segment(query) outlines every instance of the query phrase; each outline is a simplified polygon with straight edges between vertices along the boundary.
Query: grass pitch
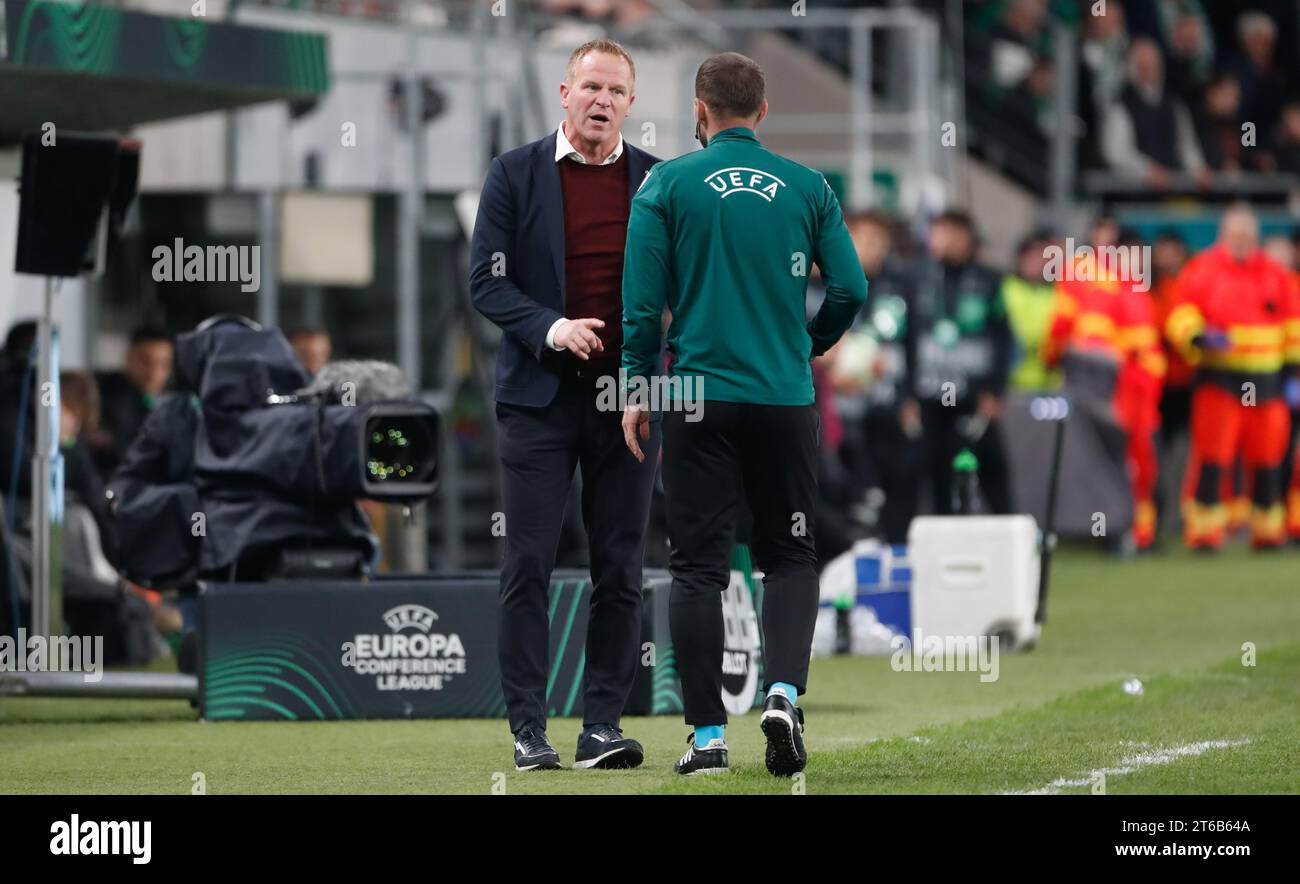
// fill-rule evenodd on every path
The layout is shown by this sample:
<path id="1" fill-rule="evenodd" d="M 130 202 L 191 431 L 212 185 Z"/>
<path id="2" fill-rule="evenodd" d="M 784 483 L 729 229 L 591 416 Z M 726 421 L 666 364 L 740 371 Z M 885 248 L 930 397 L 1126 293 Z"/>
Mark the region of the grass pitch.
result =
<path id="1" fill-rule="evenodd" d="M 1124 561 L 1081 550 L 1064 550 L 1056 559 L 1046 628 L 1036 651 L 1001 655 L 998 681 L 981 684 L 978 673 L 894 672 L 887 657 L 815 659 L 805 706 L 810 760 L 804 781 L 776 780 L 765 772 L 756 714 L 733 718 L 727 732 L 733 772 L 723 777 L 680 778 L 671 764 L 684 750 L 688 730 L 677 717 L 625 718 L 624 730 L 646 744 L 647 762 L 637 771 L 515 773 L 508 730 L 501 720 L 200 723 L 187 704 L 173 701 L 85 700 L 0 697 L 0 793 L 190 793 L 194 773 L 203 772 L 208 793 L 490 793 L 495 785 L 513 794 L 562 793 L 895 793 L 1082 792 L 1104 787 L 1107 793 L 1294 793 L 1300 790 L 1300 551 L 1260 556 L 1237 548 L 1215 558 L 1177 552 Z M 580 720 L 553 719 L 548 731 L 566 763 L 571 763 Z M 1121 684 L 1131 677 L 1144 682 L 1142 696 L 1126 694 Z M 1246 642 L 1255 648 L 1254 666 L 1242 664 Z"/>

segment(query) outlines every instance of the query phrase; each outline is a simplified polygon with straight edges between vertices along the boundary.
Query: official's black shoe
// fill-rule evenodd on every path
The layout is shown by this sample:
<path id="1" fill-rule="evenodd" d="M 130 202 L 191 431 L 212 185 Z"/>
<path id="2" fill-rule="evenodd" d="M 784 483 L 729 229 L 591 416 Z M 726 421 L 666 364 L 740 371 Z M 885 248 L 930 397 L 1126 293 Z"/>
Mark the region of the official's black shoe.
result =
<path id="1" fill-rule="evenodd" d="M 515 734 L 515 766 L 517 771 L 544 770 L 553 770 L 562 768 L 558 754 L 547 738 L 544 730 L 527 724 Z"/>
<path id="2" fill-rule="evenodd" d="M 644 749 L 638 741 L 623 736 L 621 729 L 608 724 L 596 724 L 585 727 L 578 739 L 574 769 L 598 768 L 603 769 L 625 769 L 638 767 L 644 759 Z"/>
<path id="3" fill-rule="evenodd" d="M 725 742 L 720 739 L 711 740 L 704 748 L 697 748 L 695 744 L 694 732 L 688 738 L 689 748 L 686 754 L 674 764 L 674 768 L 677 773 L 685 775 L 726 773 L 729 769 L 728 752 Z"/>
<path id="4" fill-rule="evenodd" d="M 777 776 L 791 776 L 803 770 L 807 762 L 807 756 L 802 737 L 804 718 L 802 710 L 794 706 L 784 694 L 773 694 L 765 700 L 760 725 L 767 740 L 765 760 L 768 771 Z"/>

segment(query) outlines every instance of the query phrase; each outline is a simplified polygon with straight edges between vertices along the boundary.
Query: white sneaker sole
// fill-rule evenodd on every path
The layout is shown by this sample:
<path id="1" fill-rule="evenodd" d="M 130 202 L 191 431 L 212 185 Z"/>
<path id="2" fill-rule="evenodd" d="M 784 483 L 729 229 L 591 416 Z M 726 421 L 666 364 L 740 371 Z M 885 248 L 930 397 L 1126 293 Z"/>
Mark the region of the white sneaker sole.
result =
<path id="1" fill-rule="evenodd" d="M 593 768 L 605 759 L 612 757 L 622 752 L 626 751 L 626 747 L 622 747 L 610 750 L 592 759 L 580 761 L 575 761 L 573 765 L 573 769 L 588 769 Z"/>

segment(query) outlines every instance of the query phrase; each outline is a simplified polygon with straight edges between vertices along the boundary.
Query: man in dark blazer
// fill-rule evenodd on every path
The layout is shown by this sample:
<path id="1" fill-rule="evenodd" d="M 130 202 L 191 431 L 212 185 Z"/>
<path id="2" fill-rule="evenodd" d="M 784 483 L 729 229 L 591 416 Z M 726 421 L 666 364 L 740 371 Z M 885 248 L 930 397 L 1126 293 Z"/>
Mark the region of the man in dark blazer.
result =
<path id="1" fill-rule="evenodd" d="M 549 643 L 548 594 L 566 499 L 576 464 L 583 470 L 582 513 L 589 540 L 593 588 L 586 640 L 583 685 L 584 727 L 578 739 L 574 768 L 622 768 L 640 765 L 644 752 L 639 742 L 623 737 L 619 721 L 639 664 L 644 540 L 659 440 L 657 423 L 650 434 L 647 460 L 640 462 L 623 445 L 620 405 L 607 392 L 617 389 L 621 356 L 623 256 L 631 199 L 657 158 L 623 141 L 620 130 L 634 99 L 634 64 L 624 49 L 610 40 L 596 40 L 576 49 L 559 90 L 566 117 L 555 133 L 495 158 L 483 187 L 471 245 L 470 291 L 475 308 L 502 329 L 495 390 L 503 481 L 506 551 L 501 574 L 498 647 L 503 686 L 518 770 L 559 769 L 560 758 L 546 736 Z"/>

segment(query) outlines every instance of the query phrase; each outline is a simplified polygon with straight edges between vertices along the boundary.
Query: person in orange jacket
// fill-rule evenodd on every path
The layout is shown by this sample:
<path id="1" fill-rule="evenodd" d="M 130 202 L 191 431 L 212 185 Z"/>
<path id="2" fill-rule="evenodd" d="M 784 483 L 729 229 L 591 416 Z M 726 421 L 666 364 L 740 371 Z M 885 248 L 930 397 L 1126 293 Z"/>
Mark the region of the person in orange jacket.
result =
<path id="1" fill-rule="evenodd" d="M 1287 532 L 1293 542 L 1300 543 L 1300 436 L 1295 432 L 1300 425 L 1300 377 L 1291 377 L 1287 379 L 1286 396 L 1292 420 L 1292 438 L 1297 445 L 1290 459 L 1290 485 L 1286 496 Z M 1296 268 L 1300 261 L 1300 231 L 1289 236 L 1275 234 L 1266 238 L 1262 247 L 1290 272 L 1295 283 L 1300 289 L 1300 271 Z M 1287 331 L 1289 341 L 1296 341 L 1300 336 L 1300 319 L 1290 319 Z M 1293 357 L 1292 361 L 1300 361 L 1299 357 Z"/>
<path id="2" fill-rule="evenodd" d="M 1123 359 L 1116 389 L 1116 410 L 1127 437 L 1127 458 L 1134 501 L 1133 537 L 1139 550 L 1149 550 L 1156 539 L 1157 515 L 1155 500 L 1158 466 L 1155 437 L 1160 425 L 1160 402 L 1167 366 L 1150 283 L 1152 268 L 1145 263 L 1147 251 L 1141 237 L 1133 233 L 1123 233 L 1118 245 L 1129 252 L 1129 273 L 1117 273 L 1119 304 L 1118 341 Z"/>
<path id="3" fill-rule="evenodd" d="M 1070 272 L 1058 279 L 1055 303 L 1049 320 L 1047 337 L 1042 346 L 1043 358 L 1048 366 L 1058 365 L 1068 349 L 1117 374 L 1122 357 L 1118 334 L 1121 322 L 1119 287 L 1109 268 L 1112 263 L 1105 256 L 1117 243 L 1118 229 L 1110 219 L 1102 219 L 1092 229 L 1092 248 L 1077 256 L 1066 251 L 1065 260 L 1071 263 Z"/>
<path id="4" fill-rule="evenodd" d="M 1292 542 L 1300 545 L 1300 439 L 1292 455 L 1293 466 L 1291 480 L 1287 497 L 1287 533 Z M 1300 411 L 1300 380 L 1292 378 L 1289 392 L 1288 401 L 1293 412 Z M 1300 336 L 1300 331 L 1296 331 L 1297 336 Z"/>
<path id="5" fill-rule="evenodd" d="M 1130 235 L 1121 239 L 1114 223 L 1105 218 L 1093 228 L 1093 251 L 1074 262 L 1072 277 L 1060 280 L 1043 356 L 1049 367 L 1058 364 L 1068 349 L 1101 375 L 1110 377 L 1114 387 L 1112 402 L 1116 418 L 1126 435 L 1126 457 L 1134 504 L 1133 539 L 1139 549 L 1148 549 L 1154 541 L 1156 528 L 1154 496 L 1157 473 L 1154 435 L 1159 425 L 1159 399 L 1165 365 L 1148 284 L 1140 238 Z"/>
<path id="6" fill-rule="evenodd" d="M 1242 202 L 1231 206 L 1222 216 L 1217 243 L 1191 260 L 1178 278 L 1178 305 L 1170 312 L 1164 330 L 1169 341 L 1198 371 L 1192 406 L 1192 434 L 1197 455 L 1195 499 L 1188 511 L 1184 534 L 1189 548 L 1214 550 L 1222 547 L 1229 517 L 1223 496 L 1224 479 L 1240 455 L 1251 492 L 1251 537 L 1254 548 L 1276 547 L 1285 541 L 1282 465 L 1290 439 L 1290 418 L 1285 397 L 1288 379 L 1300 362 L 1300 291 L 1290 273 L 1260 249 L 1258 223 L 1252 209 Z"/>

